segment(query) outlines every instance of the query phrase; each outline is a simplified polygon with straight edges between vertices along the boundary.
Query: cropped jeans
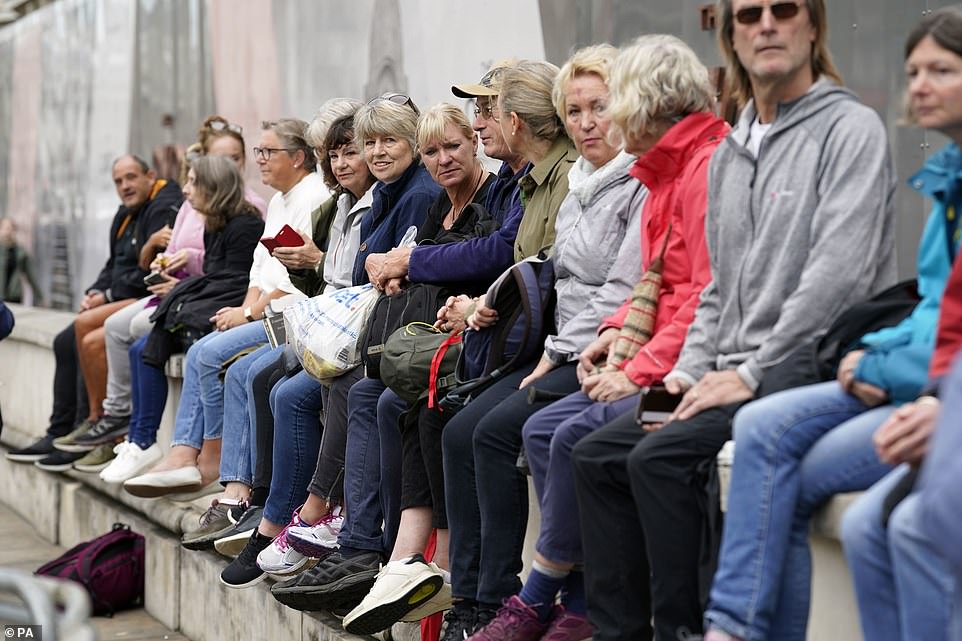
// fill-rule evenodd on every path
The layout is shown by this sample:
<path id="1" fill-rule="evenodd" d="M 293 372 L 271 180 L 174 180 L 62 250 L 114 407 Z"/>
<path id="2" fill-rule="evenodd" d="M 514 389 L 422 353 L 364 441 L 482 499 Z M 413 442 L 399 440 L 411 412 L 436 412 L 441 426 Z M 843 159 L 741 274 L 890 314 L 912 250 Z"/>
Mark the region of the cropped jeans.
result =
<path id="1" fill-rule="evenodd" d="M 239 359 L 228 368 L 223 385 L 223 415 L 222 448 L 220 467 L 220 483 L 239 482 L 252 487 L 257 451 L 252 418 L 253 403 L 251 390 L 253 385 L 252 378 L 265 369 L 274 365 L 278 356 L 271 347 L 266 344 Z"/>
<path id="2" fill-rule="evenodd" d="M 240 352 L 267 342 L 267 338 L 263 323 L 253 322 L 240 325 L 224 332 L 215 331 L 205 336 L 191 346 L 186 355 L 182 394 L 178 408 L 172 445 L 184 445 L 200 450 L 204 440 L 218 439 L 222 435 L 224 416 L 224 389 L 219 376 L 220 370 L 226 361 Z"/>
<path id="3" fill-rule="evenodd" d="M 801 641 L 805 640 L 810 598 L 811 559 L 808 544 L 809 520 L 815 510 L 835 494 L 867 489 L 892 469 L 878 460 L 871 436 L 894 410 L 893 406 L 869 408 L 833 381 L 776 393 L 743 406 L 734 417 L 735 453 L 719 565 L 712 585 L 706 622 L 747 641 L 777 640 Z"/>

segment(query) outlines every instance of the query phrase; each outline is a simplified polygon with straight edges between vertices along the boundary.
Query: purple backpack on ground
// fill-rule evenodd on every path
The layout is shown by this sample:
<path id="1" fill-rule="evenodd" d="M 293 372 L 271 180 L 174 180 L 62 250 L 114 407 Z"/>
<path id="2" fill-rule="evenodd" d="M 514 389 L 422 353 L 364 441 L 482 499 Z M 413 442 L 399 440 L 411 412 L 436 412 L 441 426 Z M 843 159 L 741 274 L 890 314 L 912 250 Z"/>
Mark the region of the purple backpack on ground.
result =
<path id="1" fill-rule="evenodd" d="M 90 595 L 94 614 L 112 615 L 115 611 L 142 603 L 144 591 L 145 543 L 143 536 L 132 531 L 128 525 L 116 522 L 110 532 L 90 541 L 78 544 L 59 557 L 40 567 L 35 574 L 74 581 L 84 586 Z"/>

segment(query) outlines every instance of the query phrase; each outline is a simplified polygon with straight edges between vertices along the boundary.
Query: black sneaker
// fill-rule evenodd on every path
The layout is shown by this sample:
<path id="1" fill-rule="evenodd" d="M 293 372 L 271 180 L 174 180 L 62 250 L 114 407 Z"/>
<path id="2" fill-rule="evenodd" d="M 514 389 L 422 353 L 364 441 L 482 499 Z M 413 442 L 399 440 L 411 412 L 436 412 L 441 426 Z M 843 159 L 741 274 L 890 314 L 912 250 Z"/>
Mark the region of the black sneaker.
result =
<path id="1" fill-rule="evenodd" d="M 100 417 L 94 425 L 87 431 L 74 439 L 74 445 L 77 447 L 91 447 L 115 441 L 119 438 L 124 437 L 128 431 L 130 420 L 130 416 L 113 416 L 105 415 Z"/>
<path id="2" fill-rule="evenodd" d="M 378 574 L 382 560 L 380 553 L 370 551 L 366 551 L 345 558 L 338 552 L 333 553 L 321 561 L 318 565 L 297 577 L 274 585 L 271 590 L 273 596 L 284 605 L 301 611 L 336 610 L 342 611 L 349 606 L 353 609 L 371 589 Z"/>
<path id="3" fill-rule="evenodd" d="M 442 634 L 439 641 L 463 641 L 472 635 L 475 631 L 476 619 L 476 608 L 472 605 L 459 602 L 454 604 L 452 608 L 445 613 L 442 625 Z"/>
<path id="4" fill-rule="evenodd" d="M 34 465 L 43 470 L 54 472 L 63 472 L 71 469 L 74 462 L 84 457 L 85 452 L 67 452 L 56 450 L 54 452 L 39 460 L 34 461 Z"/>
<path id="5" fill-rule="evenodd" d="M 17 462 L 32 462 L 37 461 L 46 457 L 53 453 L 56 449 L 53 444 L 53 440 L 58 437 L 51 435 L 46 435 L 27 447 L 13 450 L 6 453 L 6 459 Z"/>
<path id="6" fill-rule="evenodd" d="M 253 586 L 265 579 L 267 575 L 257 564 L 257 558 L 259 553 L 271 544 L 273 537 L 261 535 L 255 530 L 251 535 L 247 544 L 237 557 L 222 571 L 220 580 L 226 587 L 238 589 Z"/>

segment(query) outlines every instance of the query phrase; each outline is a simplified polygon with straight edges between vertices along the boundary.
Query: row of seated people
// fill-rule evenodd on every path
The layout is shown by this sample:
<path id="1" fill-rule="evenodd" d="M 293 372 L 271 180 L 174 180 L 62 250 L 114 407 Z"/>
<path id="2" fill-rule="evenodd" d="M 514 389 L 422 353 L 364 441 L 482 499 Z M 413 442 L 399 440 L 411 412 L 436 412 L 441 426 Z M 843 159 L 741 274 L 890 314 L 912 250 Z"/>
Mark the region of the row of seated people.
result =
<path id="1" fill-rule="evenodd" d="M 962 8 L 933 11 L 910 35 L 905 47 L 908 119 L 952 139 L 909 183 L 935 202 L 920 242 L 916 293 L 895 286 L 895 173 L 882 120 L 842 84 L 828 51 L 825 2 L 722 1 L 719 40 L 741 113 L 734 129 L 717 117 L 708 71 L 687 45 L 673 36 L 645 35 L 621 49 L 599 44 L 578 51 L 561 67 L 530 60 L 497 62 L 479 83 L 452 86 L 454 95 L 475 101 L 475 121 L 446 103 L 421 112 L 408 96 L 391 92 L 367 102 L 330 100 L 310 125 L 290 119 L 265 124 L 255 151 L 263 182 L 276 190 L 262 223 L 239 178 L 245 150 L 240 130 L 223 119 L 208 119 L 184 185 L 185 201 L 171 235 L 148 216 L 164 189 L 134 157 L 117 160 L 113 171 L 123 205 L 111 233 L 112 257 L 58 351 L 79 361 L 89 406 L 74 431 L 56 433 L 10 457 L 75 456 L 104 444 L 117 455 L 100 474 L 137 496 L 188 498 L 220 492 L 185 546 L 235 556 L 220 577 L 225 586 L 244 589 L 274 575 L 273 597 L 292 608 L 340 613 L 347 631 L 366 634 L 445 611 L 445 640 L 705 639 L 805 639 L 809 604 L 808 522 L 815 509 L 839 492 L 870 489 L 847 514 L 842 533 L 866 639 L 950 639 L 958 554 L 952 552 L 951 434 L 941 460 L 915 479 L 939 413 L 938 385 L 959 346 L 962 293 L 957 206 L 962 158 Z M 483 332 L 500 321 L 482 293 L 511 264 L 541 254 L 553 259 L 556 304 L 542 356 L 508 372 L 455 412 L 409 402 L 359 367 L 320 382 L 295 364 L 283 346 L 271 347 L 262 319 L 282 302 L 369 283 L 392 297 L 429 285 L 448 295 L 435 323 L 444 332 Z M 189 345 L 173 443 L 165 456 L 154 440 L 165 400 L 164 360 Z M 533 569 L 523 586 L 518 578 L 527 517 L 527 479 L 516 463 L 523 450 L 542 511 Z M 734 436 L 736 447 L 723 533 L 711 477 L 717 453 Z M 667 418 L 646 422 L 640 401 L 658 383 L 679 402 Z M 256 241 L 287 224 L 300 232 L 303 245 L 268 250 Z M 164 277 L 140 300 L 119 285 L 153 272 Z M 658 294 L 639 307 L 632 287 L 655 274 Z M 185 210 L 206 230 L 181 246 Z M 56 387 L 66 400 L 76 380 L 67 363 Z M 478 142 L 502 169 L 490 175 L 476 155 Z M 959 374 L 943 384 L 948 403 L 958 404 Z M 903 296 L 897 311 L 873 317 L 892 296 Z M 823 337 L 848 336 L 825 355 Z M 416 247 L 402 246 L 409 228 L 417 228 Z M 233 151 L 214 153 L 218 139 Z"/>

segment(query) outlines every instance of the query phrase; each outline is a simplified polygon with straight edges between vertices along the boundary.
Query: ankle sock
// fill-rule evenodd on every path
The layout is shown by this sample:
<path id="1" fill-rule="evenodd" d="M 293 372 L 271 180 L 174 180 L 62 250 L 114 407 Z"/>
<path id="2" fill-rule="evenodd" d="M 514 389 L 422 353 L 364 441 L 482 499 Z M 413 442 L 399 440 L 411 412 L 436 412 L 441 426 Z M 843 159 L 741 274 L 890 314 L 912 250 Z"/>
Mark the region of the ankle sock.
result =
<path id="1" fill-rule="evenodd" d="M 269 493 L 269 488 L 260 488 L 254 487 L 252 491 L 250 499 L 250 505 L 253 506 L 264 507 Z"/>
<path id="2" fill-rule="evenodd" d="M 531 573 L 519 596 L 521 600 L 535 611 L 542 622 L 547 622 L 550 617 L 556 596 L 565 584 L 569 571 L 551 569 L 535 560 Z"/>
<path id="3" fill-rule="evenodd" d="M 575 571 L 571 571 L 566 579 L 562 590 L 561 601 L 564 606 L 568 611 L 582 616 L 586 616 L 586 598 L 583 572 Z"/>

